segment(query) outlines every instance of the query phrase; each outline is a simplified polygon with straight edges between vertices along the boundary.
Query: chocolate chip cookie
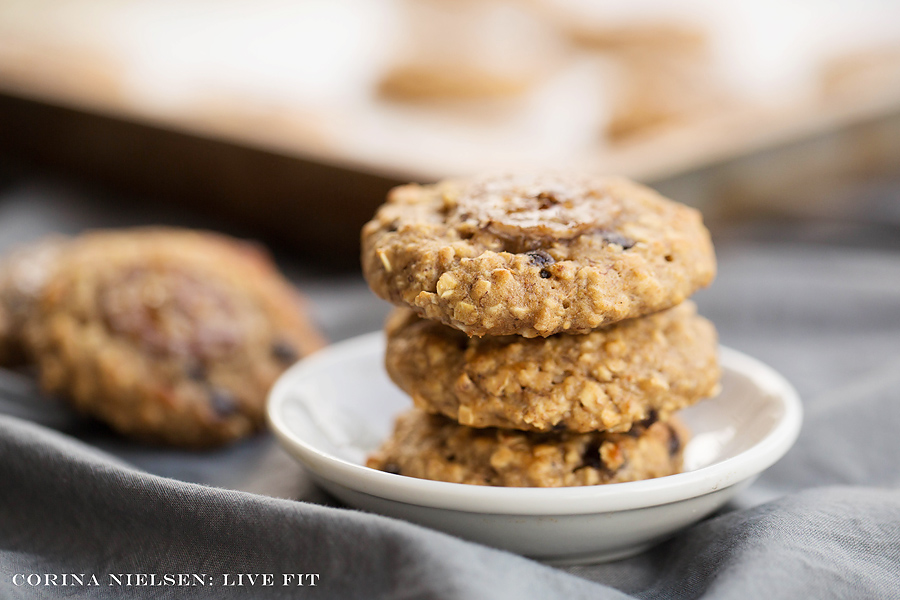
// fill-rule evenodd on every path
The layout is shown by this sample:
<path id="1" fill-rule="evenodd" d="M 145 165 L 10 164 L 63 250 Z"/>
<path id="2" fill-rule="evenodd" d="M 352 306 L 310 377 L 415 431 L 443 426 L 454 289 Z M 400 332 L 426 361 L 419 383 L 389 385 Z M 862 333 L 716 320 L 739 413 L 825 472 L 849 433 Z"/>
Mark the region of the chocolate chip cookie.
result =
<path id="1" fill-rule="evenodd" d="M 557 335 L 546 338 L 530 339 L 514 336 L 468 338 L 464 333 L 433 321 L 423 320 L 407 309 L 397 309 L 387 323 L 386 369 L 394 382 L 411 396 L 417 407 L 433 413 L 440 413 L 471 427 L 499 427 L 533 431 L 566 430 L 584 432 L 599 430 L 621 432 L 655 412 L 663 417 L 716 393 L 720 374 L 717 357 L 717 336 L 712 323 L 697 315 L 694 304 L 688 301 L 676 307 L 641 318 L 623 321 L 584 335 Z"/>
<path id="2" fill-rule="evenodd" d="M 392 437 L 368 459 L 367 465 L 372 468 L 413 477 L 466 484 L 519 487 L 553 487 L 591 485 L 626 482 L 665 476 L 681 472 L 684 447 L 689 437 L 687 429 L 676 417 L 666 421 L 649 419 L 626 433 L 579 433 L 565 432 L 540 434 L 492 428 L 476 429 L 460 425 L 444 417 L 413 409 L 399 417 Z"/>
<path id="3" fill-rule="evenodd" d="M 396 304 L 409 307 L 425 318 L 440 321 L 473 336 L 517 334 L 526 337 L 548 336 L 558 333 L 585 333 L 602 326 L 675 306 L 714 278 L 716 263 L 709 235 L 697 211 L 664 198 L 648 188 L 623 179 L 584 175 L 543 174 L 489 176 L 425 186 L 407 185 L 395 189 L 362 232 L 362 265 L 367 282 L 377 295 Z"/>
<path id="4" fill-rule="evenodd" d="M 41 292 L 32 317 L 25 324 L 26 349 L 38 367 L 43 387 L 70 400 L 78 410 L 103 420 L 119 432 L 148 441 L 184 446 L 211 446 L 240 438 L 264 427 L 265 398 L 271 385 L 287 366 L 324 343 L 305 315 L 301 298 L 258 247 L 214 234 L 164 228 L 92 233 L 69 241 Z"/>

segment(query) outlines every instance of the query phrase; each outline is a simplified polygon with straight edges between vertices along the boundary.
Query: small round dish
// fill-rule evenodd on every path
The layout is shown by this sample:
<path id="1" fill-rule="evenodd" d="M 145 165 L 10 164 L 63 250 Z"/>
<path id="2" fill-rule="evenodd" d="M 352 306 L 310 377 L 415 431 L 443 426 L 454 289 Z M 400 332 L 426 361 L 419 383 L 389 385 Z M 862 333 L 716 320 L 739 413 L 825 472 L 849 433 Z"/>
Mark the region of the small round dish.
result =
<path id="1" fill-rule="evenodd" d="M 798 394 L 785 379 L 769 367 L 737 351 L 722 347 L 720 352 L 723 374 L 721 394 L 680 412 L 694 436 L 685 449 L 685 473 L 650 480 L 606 485 L 559 488 L 510 488 L 477 486 L 425 480 L 386 473 L 364 467 L 365 457 L 391 433 L 395 416 L 411 406 L 411 400 L 390 382 L 383 368 L 384 338 L 380 331 L 336 344 L 291 367 L 269 393 L 268 416 L 271 426 L 285 448 L 308 468 L 317 483 L 350 506 L 417 523 L 471 540 L 556 564 L 570 564 L 607 561 L 635 554 L 710 514 L 750 484 L 758 474 L 781 458 L 797 439 L 803 417 Z"/>

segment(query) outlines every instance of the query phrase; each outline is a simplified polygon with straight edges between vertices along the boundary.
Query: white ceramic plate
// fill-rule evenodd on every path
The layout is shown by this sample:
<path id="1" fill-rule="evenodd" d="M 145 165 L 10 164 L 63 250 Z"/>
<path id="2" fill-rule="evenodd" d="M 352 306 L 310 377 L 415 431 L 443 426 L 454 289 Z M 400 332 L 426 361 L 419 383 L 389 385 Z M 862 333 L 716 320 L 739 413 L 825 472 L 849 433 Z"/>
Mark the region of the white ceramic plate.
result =
<path id="1" fill-rule="evenodd" d="M 720 349 L 723 368 L 722 393 L 680 413 L 695 435 L 685 449 L 685 473 L 651 480 L 607 485 L 563 488 L 500 488 L 431 481 L 380 472 L 363 466 L 366 456 L 391 433 L 395 416 L 411 406 L 410 399 L 390 382 L 383 368 L 384 339 L 380 331 L 339 343 L 291 367 L 275 385 L 269 397 L 268 415 L 271 426 L 286 449 L 308 468 L 320 485 L 350 506 L 408 520 L 485 544 L 555 563 L 578 563 L 610 560 L 634 554 L 660 541 L 718 509 L 784 454 L 796 440 L 802 420 L 801 404 L 795 391 L 782 376 L 758 361 L 728 348 Z"/>

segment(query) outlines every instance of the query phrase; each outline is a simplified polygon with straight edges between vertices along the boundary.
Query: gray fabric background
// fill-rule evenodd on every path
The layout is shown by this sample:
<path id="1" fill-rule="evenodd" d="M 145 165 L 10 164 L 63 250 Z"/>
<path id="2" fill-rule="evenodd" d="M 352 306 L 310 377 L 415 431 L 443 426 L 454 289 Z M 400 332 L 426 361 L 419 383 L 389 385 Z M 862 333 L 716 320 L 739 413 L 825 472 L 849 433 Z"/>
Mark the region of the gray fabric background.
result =
<path id="1" fill-rule="evenodd" d="M 123 441 L 101 426 L 77 418 L 54 400 L 40 397 L 27 374 L 3 372 L 0 386 L 0 598 L 305 598 L 812 598 L 900 598 L 900 329 L 900 252 L 782 243 L 719 243 L 720 275 L 713 287 L 697 296 L 702 312 L 716 322 L 722 342 L 759 358 L 782 372 L 800 391 L 807 414 L 798 444 L 727 509 L 637 557 L 607 564 L 557 569 L 399 521 L 343 508 L 311 484 L 303 470 L 266 435 L 218 452 L 196 453 L 150 448 Z M 13 190 L 0 199 L 0 250 L 50 231 L 77 231 L 86 226 L 147 223 L 148 214 L 115 210 L 53 186 L 33 185 Z M 285 262 L 285 268 L 313 299 L 316 318 L 334 341 L 379 328 L 386 310 L 356 276 L 322 277 Z M 320 573 L 318 587 L 108 587 L 107 573 L 209 573 L 255 573 Z M 13 573 L 97 573 L 101 587 L 18 587 L 11 584 Z M 153 211 L 152 221 L 176 221 Z"/>

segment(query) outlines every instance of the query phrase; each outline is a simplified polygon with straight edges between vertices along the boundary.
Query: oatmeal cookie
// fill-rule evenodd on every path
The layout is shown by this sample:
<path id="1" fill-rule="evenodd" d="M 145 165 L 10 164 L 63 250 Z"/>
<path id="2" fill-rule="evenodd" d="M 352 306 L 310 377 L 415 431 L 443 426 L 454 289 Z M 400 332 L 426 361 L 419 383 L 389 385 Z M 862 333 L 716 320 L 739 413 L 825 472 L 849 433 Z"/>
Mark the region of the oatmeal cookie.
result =
<path id="1" fill-rule="evenodd" d="M 664 198 L 648 188 L 623 179 L 581 175 L 548 174 L 535 176 L 489 176 L 463 181 L 447 181 L 428 186 L 408 185 L 396 188 L 362 232 L 362 266 L 367 281 L 377 295 L 396 304 L 409 306 L 423 317 L 445 323 L 472 336 L 517 334 L 526 337 L 549 336 L 560 332 L 583 333 L 614 322 L 675 306 L 715 276 L 715 258 L 709 235 L 697 211 Z"/>
<path id="2" fill-rule="evenodd" d="M 385 365 L 392 380 L 412 397 L 417 407 L 432 413 L 440 413 L 471 427 L 499 427 L 533 431 L 548 431 L 564 428 L 575 432 L 604 431 L 623 432 L 655 411 L 663 417 L 716 393 L 720 374 L 717 358 L 717 337 L 713 324 L 696 314 L 694 303 L 688 301 L 678 306 L 649 316 L 624 321 L 583 335 L 557 335 L 542 339 L 529 339 L 516 336 L 469 338 L 463 333 L 433 321 L 423 320 L 407 309 L 397 309 L 388 321 Z"/>
<path id="3" fill-rule="evenodd" d="M 618 85 L 612 99 L 612 111 L 605 133 L 607 138 L 614 143 L 688 122 L 700 120 L 721 112 L 733 103 L 720 81 L 710 61 L 704 61 L 702 57 L 682 56 L 675 53 L 658 54 L 637 52 L 620 54 L 617 58 Z"/>
<path id="4" fill-rule="evenodd" d="M 610 142 L 616 143 L 651 134 L 723 111 L 733 103 L 717 67 L 705 28 L 687 23 L 656 21 L 629 23 L 612 23 L 587 21 L 567 23 L 565 31 L 573 42 L 584 49 L 601 52 L 609 61 L 613 78 L 609 81 L 611 112 L 604 134 Z"/>
<path id="5" fill-rule="evenodd" d="M 676 417 L 666 421 L 648 419 L 627 433 L 579 433 L 565 432 L 541 434 L 491 428 L 476 429 L 460 425 L 444 417 L 415 409 L 399 416 L 393 436 L 366 461 L 368 467 L 412 477 L 467 484 L 518 487 L 561 487 L 628 482 L 680 473 L 684 446 L 689 438 L 688 430 Z"/>
<path id="6" fill-rule="evenodd" d="M 304 315 L 300 298 L 263 252 L 252 245 L 214 234 L 164 228 L 91 233 L 70 242 L 40 294 L 33 316 L 25 325 L 26 348 L 37 365 L 43 388 L 68 398 L 77 409 L 104 421 L 121 433 L 154 442 L 185 446 L 211 446 L 240 438 L 263 427 L 266 395 L 273 382 L 290 363 L 322 346 L 323 341 Z"/>

